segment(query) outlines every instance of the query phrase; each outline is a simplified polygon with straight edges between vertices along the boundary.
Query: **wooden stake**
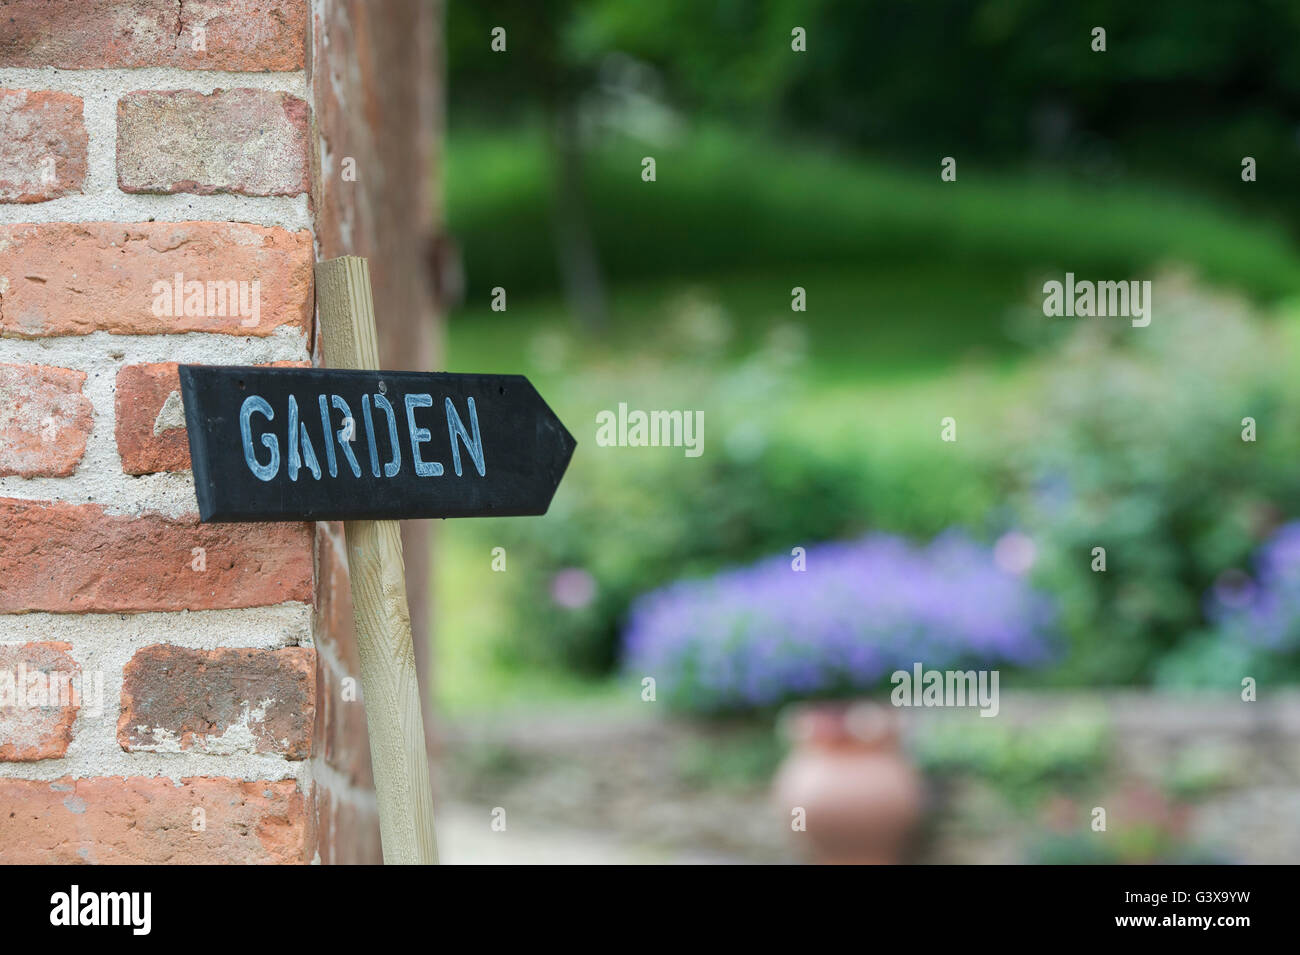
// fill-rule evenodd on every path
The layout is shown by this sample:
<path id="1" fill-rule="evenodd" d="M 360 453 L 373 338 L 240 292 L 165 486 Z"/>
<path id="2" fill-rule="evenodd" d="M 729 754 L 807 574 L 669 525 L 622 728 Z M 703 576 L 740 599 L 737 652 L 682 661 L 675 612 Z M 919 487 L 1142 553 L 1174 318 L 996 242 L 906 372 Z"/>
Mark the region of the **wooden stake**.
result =
<path id="1" fill-rule="evenodd" d="M 380 820 L 384 862 L 388 864 L 437 864 L 437 856 L 432 797 L 406 593 L 401 540 L 397 521 L 345 521 L 345 529 L 363 692 Z M 315 270 L 317 295 L 326 365 L 337 369 L 379 370 L 379 357 L 368 263 L 363 257 L 347 256 L 317 263 Z"/>

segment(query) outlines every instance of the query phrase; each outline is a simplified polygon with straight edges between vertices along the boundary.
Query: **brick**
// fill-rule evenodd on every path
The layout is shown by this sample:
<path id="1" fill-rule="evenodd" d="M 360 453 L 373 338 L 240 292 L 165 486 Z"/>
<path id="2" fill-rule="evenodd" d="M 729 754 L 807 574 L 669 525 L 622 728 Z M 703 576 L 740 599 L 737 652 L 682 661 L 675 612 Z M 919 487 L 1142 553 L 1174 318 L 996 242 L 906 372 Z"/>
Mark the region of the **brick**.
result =
<path id="1" fill-rule="evenodd" d="M 191 193 L 204 195 L 230 193 L 251 196 L 290 196 L 306 193 L 310 189 L 308 111 L 306 102 L 287 93 L 252 89 L 233 89 L 204 94 L 189 90 L 141 91 L 125 95 L 118 103 L 117 167 L 119 188 L 130 193 Z"/>
<path id="2" fill-rule="evenodd" d="M 0 89 L 0 203 L 37 203 L 80 192 L 86 175 L 88 138 L 83 119 L 83 101 L 77 96 L 61 92 Z"/>
<path id="3" fill-rule="evenodd" d="M 342 524 L 338 522 L 318 522 L 316 528 L 317 576 L 316 601 L 313 632 L 318 648 L 318 688 L 315 735 L 315 751 L 325 763 L 339 772 L 353 784 L 365 788 L 373 788 L 373 782 L 367 723 L 359 678 L 360 668 Z M 352 699 L 345 699 L 343 680 L 350 677 L 354 680 Z"/>
<path id="4" fill-rule="evenodd" d="M 382 865 L 382 845 L 377 810 L 371 806 L 359 805 L 344 795 L 333 794 L 327 787 L 317 786 L 316 801 L 318 812 L 318 847 L 321 863 L 327 865 Z"/>
<path id="5" fill-rule="evenodd" d="M 317 653 L 317 702 L 315 714 L 315 753 L 329 766 L 338 772 L 353 785 L 366 789 L 373 789 L 374 784 L 372 772 L 370 746 L 365 708 L 360 691 L 359 674 L 338 674 L 323 656 Z M 343 681 L 348 675 L 355 681 L 349 698 L 345 698 Z"/>
<path id="6" fill-rule="evenodd" d="M 266 337 L 284 325 L 309 332 L 313 305 L 311 233 L 235 223 L 196 222 L 160 223 L 64 223 L 0 225 L 0 336 L 29 338 L 87 334 L 99 330 L 117 334 L 155 334 L 200 332 Z M 206 283 L 244 282 L 249 316 L 238 315 L 239 307 L 208 308 Z M 186 308 L 186 287 L 192 282 L 205 283 L 202 308 Z M 175 314 L 177 275 L 181 275 L 181 310 L 212 314 Z M 258 305 L 257 323 L 246 325 L 254 302 Z M 190 297 L 189 304 L 197 307 L 201 300 Z"/>
<path id="7" fill-rule="evenodd" d="M 199 650 L 159 644 L 140 649 L 124 667 L 117 742 L 125 751 L 193 751 L 216 754 L 251 752 L 279 754 L 296 761 L 310 756 L 316 694 L 315 652 L 311 648 Z"/>
<path id="8" fill-rule="evenodd" d="M 317 586 L 313 633 L 321 652 L 317 654 L 317 676 L 318 686 L 314 751 L 328 765 L 339 772 L 354 785 L 373 789 L 368 730 L 359 680 L 360 664 L 356 646 L 355 627 L 344 545 L 343 526 L 340 522 L 318 522 L 316 526 Z M 344 680 L 348 676 L 354 680 L 352 699 L 344 699 Z"/>
<path id="9" fill-rule="evenodd" d="M 0 499 L 0 613 L 47 612 L 127 612 L 216 609 L 272 605 L 287 601 L 312 602 L 313 570 L 310 523 L 197 524 L 197 517 L 175 519 L 154 515 L 134 517 L 107 514 L 100 505 Z"/>
<path id="10" fill-rule="evenodd" d="M 222 777 L 194 777 L 175 782 L 164 777 L 97 777 L 48 781 L 0 779 L 0 864 L 281 864 L 310 862 L 315 851 L 315 828 L 310 803 L 293 780 L 247 781 Z"/>
<path id="11" fill-rule="evenodd" d="M 85 372 L 47 366 L 0 364 L 0 476 L 43 477 L 65 477 L 72 474 L 83 457 L 94 419 L 92 403 L 81 391 L 87 376 Z"/>
<path id="12" fill-rule="evenodd" d="M 320 583 L 316 596 L 314 633 L 316 642 L 328 651 L 346 674 L 359 674 L 360 662 L 356 644 L 355 623 L 345 545 L 344 526 L 342 522 L 317 522 L 316 528 L 317 579 Z"/>
<path id="13" fill-rule="evenodd" d="M 125 366 L 118 372 L 115 391 L 115 437 L 124 472 L 135 475 L 168 471 L 189 470 L 191 466 L 177 362 Z"/>
<path id="14" fill-rule="evenodd" d="M 216 69 L 234 71 L 296 71 L 304 68 L 307 0 L 130 0 L 7 0 L 0 8 L 0 65 L 70 69 L 172 66 L 187 69 Z M 202 28 L 202 44 L 195 43 L 198 28 Z"/>
<path id="15" fill-rule="evenodd" d="M 191 469 L 177 362 L 125 366 L 118 372 L 115 391 L 115 436 L 124 471 L 134 475 Z M 271 367 L 310 367 L 307 361 L 270 362 Z"/>
<path id="16" fill-rule="evenodd" d="M 64 757 L 72 737 L 74 723 L 80 700 L 80 666 L 66 653 L 72 645 L 62 642 L 34 642 L 23 644 L 0 644 L 0 762 L 32 761 Z"/>

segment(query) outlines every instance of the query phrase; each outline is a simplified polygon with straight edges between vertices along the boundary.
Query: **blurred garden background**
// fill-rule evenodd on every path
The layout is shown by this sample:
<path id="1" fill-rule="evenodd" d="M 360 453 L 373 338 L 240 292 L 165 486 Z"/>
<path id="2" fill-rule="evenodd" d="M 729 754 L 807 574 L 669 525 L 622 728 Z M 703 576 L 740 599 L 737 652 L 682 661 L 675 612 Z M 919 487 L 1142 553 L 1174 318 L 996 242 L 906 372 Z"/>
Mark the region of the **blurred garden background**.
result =
<path id="1" fill-rule="evenodd" d="M 447 323 L 446 370 L 525 373 L 578 439 L 578 451 L 546 517 L 439 523 L 434 562 L 435 700 L 441 720 L 444 855 L 524 861 L 794 861 L 809 858 L 771 786 L 797 732 L 786 705 L 821 700 L 889 700 L 889 673 L 902 667 L 999 669 L 1001 715 L 888 708 L 901 733 L 900 758 L 921 775 L 920 818 L 900 857 L 936 862 L 1295 861 L 1300 851 L 1300 575 L 1300 129 L 1300 6 L 1281 0 L 1147 4 L 1037 0 L 509 0 L 448 5 L 447 126 L 441 183 L 447 227 L 459 248 L 464 290 Z M 1043 317 L 1042 282 L 1070 271 L 1085 279 L 1153 281 L 1153 322 Z M 596 413 L 618 407 L 702 410 L 705 449 L 597 447 Z M 496 806 L 510 814 L 505 834 L 485 825 Z M 942 158 L 956 159 L 957 181 L 940 180 Z M 956 419 L 957 441 L 940 441 L 943 418 Z M 1110 814 L 1106 833 L 1090 827 L 1097 806 Z M 1256 681 L 1256 702 L 1242 702 L 1243 678 Z M 1106 51 L 1092 50 L 1095 26 L 1106 28 Z M 794 288 L 806 290 L 806 311 L 791 310 Z"/>

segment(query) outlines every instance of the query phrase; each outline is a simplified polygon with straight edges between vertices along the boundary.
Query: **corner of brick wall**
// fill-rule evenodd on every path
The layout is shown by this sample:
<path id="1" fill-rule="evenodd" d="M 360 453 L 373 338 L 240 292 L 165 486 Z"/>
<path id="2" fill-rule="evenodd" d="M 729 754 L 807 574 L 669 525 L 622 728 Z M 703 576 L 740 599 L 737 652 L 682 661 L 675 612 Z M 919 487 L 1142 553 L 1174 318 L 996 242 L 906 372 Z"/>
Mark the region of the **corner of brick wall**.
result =
<path id="1" fill-rule="evenodd" d="M 433 189 L 440 157 L 437 151 L 441 100 L 436 44 L 441 0 L 312 0 L 313 25 L 309 77 L 318 145 L 312 172 L 318 256 L 323 259 L 349 254 L 369 257 L 382 368 L 427 370 L 439 367 L 439 311 L 429 274 L 438 242 Z M 408 599 L 420 685 L 427 690 L 422 699 L 426 741 L 431 753 L 436 749 L 436 725 L 428 689 L 431 681 L 429 588 L 432 521 L 405 521 L 402 530 Z"/>
<path id="2" fill-rule="evenodd" d="M 310 364 L 314 343 L 313 268 L 316 223 L 309 191 L 318 148 L 306 61 L 314 15 L 308 0 L 251 0 L 190 4 L 164 0 L 9 0 L 0 19 L 0 805 L 0 862 L 283 863 L 379 861 L 379 840 L 340 528 L 307 524 L 199 525 L 176 364 Z M 231 304 L 223 308 L 208 283 L 234 283 Z"/>

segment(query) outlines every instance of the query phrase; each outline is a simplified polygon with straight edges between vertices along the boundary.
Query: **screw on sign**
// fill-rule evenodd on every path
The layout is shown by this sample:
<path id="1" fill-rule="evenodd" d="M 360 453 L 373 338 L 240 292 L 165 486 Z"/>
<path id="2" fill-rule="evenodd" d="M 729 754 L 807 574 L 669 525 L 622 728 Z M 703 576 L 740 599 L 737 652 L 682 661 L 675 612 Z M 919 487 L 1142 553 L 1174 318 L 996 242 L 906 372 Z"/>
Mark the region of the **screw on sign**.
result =
<path id="1" fill-rule="evenodd" d="M 201 521 L 344 520 L 358 644 L 385 863 L 436 863 L 431 797 L 397 519 L 545 514 L 577 443 L 523 376 L 380 371 L 368 268 L 364 258 L 345 257 L 316 264 L 317 291 L 327 369 L 186 365 L 179 370 Z"/>

